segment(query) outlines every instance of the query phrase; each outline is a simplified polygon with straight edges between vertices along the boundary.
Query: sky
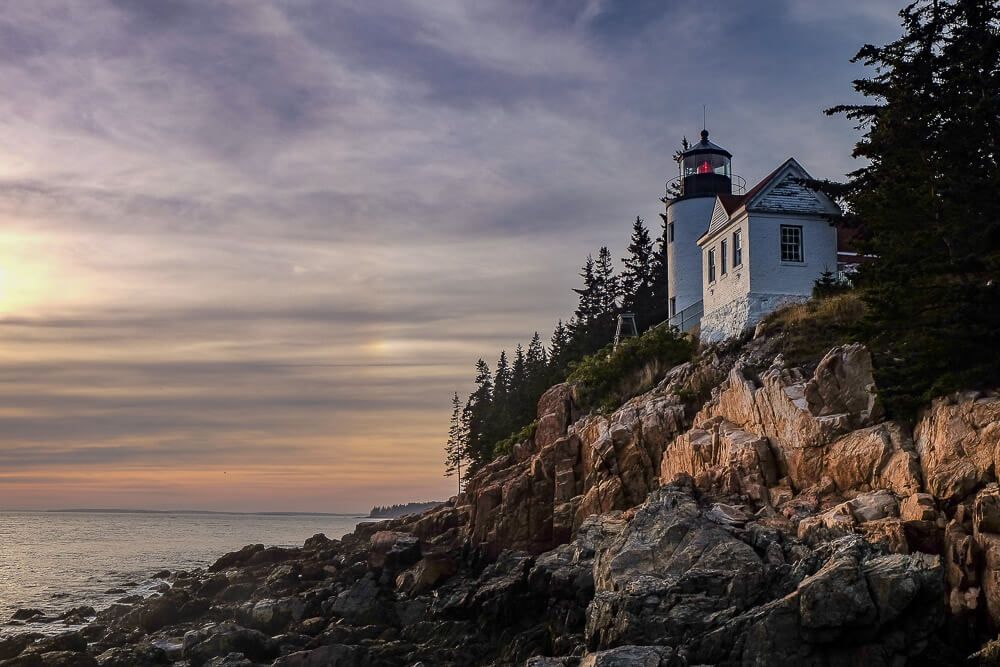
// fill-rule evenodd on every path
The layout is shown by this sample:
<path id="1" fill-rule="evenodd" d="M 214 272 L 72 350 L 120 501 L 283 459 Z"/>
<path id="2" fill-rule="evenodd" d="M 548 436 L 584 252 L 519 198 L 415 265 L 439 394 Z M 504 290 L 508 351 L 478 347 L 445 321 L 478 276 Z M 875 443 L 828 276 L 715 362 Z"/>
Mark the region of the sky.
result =
<path id="1" fill-rule="evenodd" d="M 448 498 L 456 484 L 441 473 L 452 391 L 468 392 L 477 357 L 490 360 L 573 313 L 578 266 L 602 244 L 620 257 L 637 214 L 658 232 L 664 183 L 677 174 L 671 157 L 683 137 L 697 139 L 705 106 L 712 140 L 733 152 L 733 170 L 752 184 L 791 155 L 816 177 L 837 179 L 857 166 L 849 155 L 858 133 L 846 119 L 824 117 L 822 109 L 855 99 L 850 82 L 865 72 L 849 60 L 865 42 L 883 43 L 899 36 L 898 0 L 755 0 L 748 2 L 645 0 L 392 0 L 364 2 L 333 0 L 36 0 L 4 4 L 0 13 L 0 508 L 112 507 L 260 511 L 358 511 L 379 504 Z"/>

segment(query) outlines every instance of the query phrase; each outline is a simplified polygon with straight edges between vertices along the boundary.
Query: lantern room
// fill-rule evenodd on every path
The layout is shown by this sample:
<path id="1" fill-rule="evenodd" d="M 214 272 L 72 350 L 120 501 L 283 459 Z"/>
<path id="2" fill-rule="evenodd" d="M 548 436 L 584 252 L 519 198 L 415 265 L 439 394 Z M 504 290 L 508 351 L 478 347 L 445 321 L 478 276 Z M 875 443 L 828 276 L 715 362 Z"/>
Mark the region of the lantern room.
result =
<path id="1" fill-rule="evenodd" d="M 700 141 L 682 152 L 678 159 L 680 170 L 680 193 L 681 197 L 704 195 L 731 194 L 732 190 L 731 153 L 708 140 L 709 132 L 703 129 Z"/>

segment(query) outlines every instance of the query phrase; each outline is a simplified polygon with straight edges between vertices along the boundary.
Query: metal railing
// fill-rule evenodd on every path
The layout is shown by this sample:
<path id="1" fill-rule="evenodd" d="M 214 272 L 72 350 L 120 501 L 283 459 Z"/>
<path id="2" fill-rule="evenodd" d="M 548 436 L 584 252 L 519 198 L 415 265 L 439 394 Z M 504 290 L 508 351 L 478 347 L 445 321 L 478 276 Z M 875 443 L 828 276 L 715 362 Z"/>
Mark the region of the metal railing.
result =
<path id="1" fill-rule="evenodd" d="M 703 301 L 700 300 L 677 313 L 668 320 L 668 325 L 678 328 L 682 332 L 688 332 L 700 324 L 701 319 L 704 313 Z"/>
<path id="2" fill-rule="evenodd" d="M 666 193 L 662 200 L 665 202 L 676 198 L 683 195 L 683 176 L 679 176 L 667 182 L 665 187 Z M 744 178 L 738 175 L 731 175 L 730 179 L 732 184 L 731 194 L 738 195 L 742 195 L 746 193 L 746 182 Z"/>

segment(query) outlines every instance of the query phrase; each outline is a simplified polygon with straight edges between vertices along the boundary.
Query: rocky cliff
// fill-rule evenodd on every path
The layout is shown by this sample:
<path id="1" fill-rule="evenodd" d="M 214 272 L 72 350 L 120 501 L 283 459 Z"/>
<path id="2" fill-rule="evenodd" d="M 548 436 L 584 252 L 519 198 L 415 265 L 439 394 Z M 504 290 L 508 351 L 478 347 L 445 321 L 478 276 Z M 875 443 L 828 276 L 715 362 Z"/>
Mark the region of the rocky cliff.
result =
<path id="1" fill-rule="evenodd" d="M 999 664 L 1000 590 L 1000 497 L 996 459 L 1000 450 L 1000 393 L 967 393 L 940 399 L 928 406 L 914 427 L 884 419 L 868 351 L 861 345 L 838 346 L 808 367 L 788 367 L 781 354 L 781 337 L 762 336 L 742 346 L 708 349 L 693 361 L 670 370 L 655 387 L 608 414 L 579 414 L 571 385 L 554 386 L 540 399 L 536 435 L 477 473 L 461 495 L 423 514 L 362 526 L 341 541 L 315 536 L 299 550 L 252 546 L 223 557 L 207 571 L 173 574 L 171 590 L 135 606 L 115 605 L 84 630 L 57 640 L 0 642 L 1 665 L 321 665 L 485 665 L 578 666 Z"/>

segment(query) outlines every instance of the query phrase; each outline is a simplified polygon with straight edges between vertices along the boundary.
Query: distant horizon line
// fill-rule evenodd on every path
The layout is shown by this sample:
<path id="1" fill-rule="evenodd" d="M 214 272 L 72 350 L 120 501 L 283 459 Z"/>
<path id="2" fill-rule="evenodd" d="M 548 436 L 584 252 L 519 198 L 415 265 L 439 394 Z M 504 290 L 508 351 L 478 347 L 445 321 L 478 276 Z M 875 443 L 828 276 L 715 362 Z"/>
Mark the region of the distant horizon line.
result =
<path id="1" fill-rule="evenodd" d="M 113 508 L 58 508 L 54 509 L 0 509 L 0 512 L 30 512 L 53 513 L 136 514 L 184 514 L 217 515 L 268 516 L 317 516 L 369 518 L 369 512 L 320 512 L 298 511 L 238 511 L 183 509 L 169 509 L 165 510 L 147 509 Z"/>

